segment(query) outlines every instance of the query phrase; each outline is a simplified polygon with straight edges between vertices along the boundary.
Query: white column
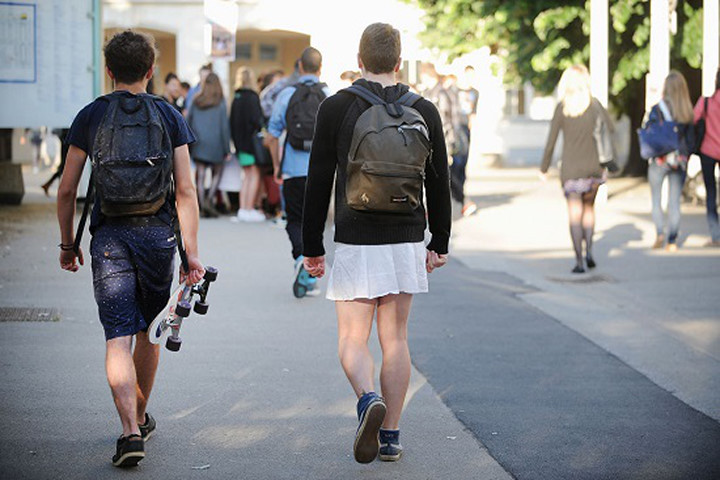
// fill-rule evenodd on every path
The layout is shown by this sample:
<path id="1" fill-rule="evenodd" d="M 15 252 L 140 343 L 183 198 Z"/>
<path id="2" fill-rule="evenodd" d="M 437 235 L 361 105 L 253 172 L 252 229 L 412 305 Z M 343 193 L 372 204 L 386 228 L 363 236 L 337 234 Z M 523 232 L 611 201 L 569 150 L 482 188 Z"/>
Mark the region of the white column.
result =
<path id="1" fill-rule="evenodd" d="M 715 90 L 715 80 L 720 60 L 720 33 L 719 29 L 720 17 L 720 13 L 719 0 L 704 0 L 703 5 L 703 53 L 702 76 L 702 93 L 705 97 L 713 94 Z"/>
<path id="2" fill-rule="evenodd" d="M 590 35 L 590 63 L 591 89 L 593 94 L 606 108 L 608 101 L 608 30 L 609 24 L 608 13 L 609 11 L 608 0 L 591 0 L 590 5 L 591 24 Z"/>
<path id="3" fill-rule="evenodd" d="M 670 58 L 669 4 L 668 0 L 651 0 L 650 9 L 651 28 L 650 39 L 650 57 L 649 72 L 646 78 L 646 108 L 648 109 L 661 99 L 663 82 L 669 72 Z"/>

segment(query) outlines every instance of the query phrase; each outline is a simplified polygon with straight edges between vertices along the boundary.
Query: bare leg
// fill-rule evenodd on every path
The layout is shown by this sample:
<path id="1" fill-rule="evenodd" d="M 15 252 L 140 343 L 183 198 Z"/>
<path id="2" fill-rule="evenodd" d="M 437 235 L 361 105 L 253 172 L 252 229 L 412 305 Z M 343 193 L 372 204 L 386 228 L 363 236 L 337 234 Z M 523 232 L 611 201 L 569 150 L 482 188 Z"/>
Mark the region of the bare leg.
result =
<path id="1" fill-rule="evenodd" d="M 137 379 L 131 351 L 132 341 L 132 336 L 124 336 L 111 339 L 106 342 L 106 371 L 109 385 L 111 389 L 114 401 L 120 417 L 124 436 L 140 433 L 137 421 Z"/>
<path id="2" fill-rule="evenodd" d="M 567 196 L 570 232 L 576 259 L 576 269 L 583 269 L 582 249 L 583 229 L 582 222 L 584 205 L 583 204 L 581 194 L 572 193 Z"/>
<path id="3" fill-rule="evenodd" d="M 248 199 L 249 209 L 254 209 L 256 205 L 260 183 L 260 172 L 258 166 L 252 165 L 254 166 L 249 167 L 249 174 L 250 174 L 248 186 Z"/>
<path id="4" fill-rule="evenodd" d="M 145 415 L 147 403 L 152 390 L 159 360 L 160 352 L 160 346 L 149 343 L 148 333 L 140 331 L 136 337 L 136 343 L 133 358 L 137 379 L 136 393 L 137 403 L 137 423 L 142 425 L 145 421 Z"/>
<path id="5" fill-rule="evenodd" d="M 240 192 L 240 210 L 247 210 L 252 208 L 251 199 L 250 201 L 249 192 L 250 188 L 249 187 L 250 183 L 252 166 L 243 166 L 243 175 L 242 186 Z"/>
<path id="6" fill-rule="evenodd" d="M 364 300 L 342 301 L 336 302 L 336 310 L 338 318 L 338 347 L 341 364 L 347 377 L 350 382 L 355 393 L 359 397 L 365 393 L 374 391 L 374 362 L 367 344 L 372 328 L 372 324 L 377 300 Z"/>
<path id="7" fill-rule="evenodd" d="M 392 430 L 398 429 L 399 423 L 406 394 L 408 389 L 411 371 L 411 363 L 407 337 L 407 326 L 412 300 L 412 295 L 408 294 L 382 296 L 379 302 L 377 323 L 378 327 L 378 334 L 383 354 L 380 378 L 382 393 L 387 406 L 387 411 L 382 428 Z"/>

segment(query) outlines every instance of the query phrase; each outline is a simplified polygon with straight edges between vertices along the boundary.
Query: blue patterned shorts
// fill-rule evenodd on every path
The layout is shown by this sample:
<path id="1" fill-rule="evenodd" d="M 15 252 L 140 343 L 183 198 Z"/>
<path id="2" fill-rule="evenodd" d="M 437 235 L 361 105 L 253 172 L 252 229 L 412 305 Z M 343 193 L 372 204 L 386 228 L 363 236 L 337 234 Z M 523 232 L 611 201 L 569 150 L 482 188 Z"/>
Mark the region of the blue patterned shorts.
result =
<path id="1" fill-rule="evenodd" d="M 144 331 L 168 301 L 173 277 L 176 242 L 172 227 L 165 225 L 134 226 L 103 224 L 96 229 L 92 238 L 90 251 L 92 259 L 94 293 L 98 308 L 100 321 L 104 327 L 106 340 L 117 337 L 134 335 L 140 331 Z"/>

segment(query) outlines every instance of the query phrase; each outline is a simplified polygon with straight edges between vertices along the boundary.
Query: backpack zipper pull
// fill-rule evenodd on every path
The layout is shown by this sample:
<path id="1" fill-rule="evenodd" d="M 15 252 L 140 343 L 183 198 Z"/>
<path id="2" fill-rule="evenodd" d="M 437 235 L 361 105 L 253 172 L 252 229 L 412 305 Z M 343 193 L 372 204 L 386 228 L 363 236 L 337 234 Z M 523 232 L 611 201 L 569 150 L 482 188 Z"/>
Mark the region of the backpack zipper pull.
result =
<path id="1" fill-rule="evenodd" d="M 149 165 L 153 167 L 155 166 L 155 164 L 151 159 L 147 158 L 146 160 Z"/>
<path id="2" fill-rule="evenodd" d="M 398 131 L 399 131 L 403 138 L 404 144 L 406 146 L 408 145 L 407 140 L 407 138 L 404 130 L 403 127 L 398 127 Z"/>

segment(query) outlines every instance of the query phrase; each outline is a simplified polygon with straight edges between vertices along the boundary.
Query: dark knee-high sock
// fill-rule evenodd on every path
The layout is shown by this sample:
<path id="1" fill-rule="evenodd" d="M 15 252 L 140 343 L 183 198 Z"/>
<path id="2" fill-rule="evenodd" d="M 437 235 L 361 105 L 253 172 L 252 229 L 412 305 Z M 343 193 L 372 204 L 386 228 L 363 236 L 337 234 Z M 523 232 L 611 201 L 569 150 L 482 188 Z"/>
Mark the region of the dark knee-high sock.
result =
<path id="1" fill-rule="evenodd" d="M 582 243 L 584 232 L 581 223 L 570 223 L 570 232 L 576 257 L 576 261 L 577 265 L 581 267 L 583 266 L 582 253 Z"/>
<path id="2" fill-rule="evenodd" d="M 586 257 L 591 259 L 593 258 L 592 251 L 593 241 L 594 229 L 594 225 L 589 227 L 584 227 L 583 229 L 586 246 Z"/>

